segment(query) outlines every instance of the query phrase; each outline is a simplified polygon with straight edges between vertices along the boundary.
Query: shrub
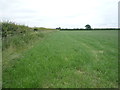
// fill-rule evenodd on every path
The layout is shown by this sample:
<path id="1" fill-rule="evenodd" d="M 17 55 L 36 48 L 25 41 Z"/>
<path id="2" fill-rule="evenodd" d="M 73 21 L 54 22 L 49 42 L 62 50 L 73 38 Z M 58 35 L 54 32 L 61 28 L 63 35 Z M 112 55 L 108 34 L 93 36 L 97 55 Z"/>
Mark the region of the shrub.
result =
<path id="1" fill-rule="evenodd" d="M 3 44 L 2 47 L 3 45 L 2 49 L 4 50 L 10 47 L 13 47 L 17 49 L 18 48 L 22 48 L 28 45 L 29 43 L 33 43 L 33 41 L 37 40 L 39 38 L 43 38 L 44 37 L 44 33 L 40 32 L 37 32 L 37 33 L 32 30 L 34 29 L 24 25 L 18 25 L 12 22 L 2 22 L 2 35 L 3 39 L 2 37 Z M 36 30 L 38 30 L 37 28 Z"/>

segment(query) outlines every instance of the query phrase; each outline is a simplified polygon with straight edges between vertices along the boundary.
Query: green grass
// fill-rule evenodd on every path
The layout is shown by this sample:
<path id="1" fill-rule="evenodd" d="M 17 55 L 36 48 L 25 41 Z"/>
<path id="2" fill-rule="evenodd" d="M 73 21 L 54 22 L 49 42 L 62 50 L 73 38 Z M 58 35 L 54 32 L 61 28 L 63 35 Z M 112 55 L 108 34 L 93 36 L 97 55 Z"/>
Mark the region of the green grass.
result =
<path id="1" fill-rule="evenodd" d="M 1 35 L 0 38 L 0 90 L 2 87 L 2 44 Z"/>
<path id="2" fill-rule="evenodd" d="M 54 30 L 42 30 L 42 28 L 38 28 L 38 31 L 34 31 L 34 28 L 31 28 L 27 26 L 23 25 L 19 25 L 12 22 L 0 22 L 1 25 L 2 23 L 2 29 L 1 27 L 2 33 L 0 31 L 0 35 L 2 38 L 2 47 L 1 45 L 2 49 L 3 57 L 4 62 L 2 63 L 3 69 L 3 71 L 6 67 L 7 68 L 12 65 L 11 62 L 11 60 L 18 58 L 19 58 L 22 53 L 26 50 L 33 47 L 37 42 L 38 41 L 40 41 L 45 38 L 48 34 L 49 33 L 53 31 Z M 1 37 L 0 39 L 1 41 Z"/>
<path id="3" fill-rule="evenodd" d="M 0 89 L 2 89 L 2 31 L 1 33 L 2 29 L 1 31 L 2 27 L 1 22 L 0 24 Z"/>
<path id="4" fill-rule="evenodd" d="M 48 34 L 51 34 L 49 33 L 53 31 L 43 31 L 41 32 L 31 32 L 21 35 L 23 34 L 20 34 L 8 37 L 4 39 L 3 37 L 2 44 L 3 42 L 2 48 L 3 52 L 2 50 L 3 58 L 3 62 L 4 60 L 3 64 L 2 62 L 3 70 L 6 68 L 7 68 L 12 65 L 11 61 L 15 59 L 20 57 L 21 55 L 22 57 L 22 53 L 23 53 L 27 50 L 31 48 L 36 44 L 43 40 L 43 39 L 47 37 Z"/>
<path id="5" fill-rule="evenodd" d="M 11 60 L 11 66 L 3 70 L 3 88 L 117 88 L 118 86 L 118 35 L 118 31 L 60 31 L 52 33 L 49 36 L 35 45 L 30 49 L 29 49 L 25 52 L 20 57 Z"/>

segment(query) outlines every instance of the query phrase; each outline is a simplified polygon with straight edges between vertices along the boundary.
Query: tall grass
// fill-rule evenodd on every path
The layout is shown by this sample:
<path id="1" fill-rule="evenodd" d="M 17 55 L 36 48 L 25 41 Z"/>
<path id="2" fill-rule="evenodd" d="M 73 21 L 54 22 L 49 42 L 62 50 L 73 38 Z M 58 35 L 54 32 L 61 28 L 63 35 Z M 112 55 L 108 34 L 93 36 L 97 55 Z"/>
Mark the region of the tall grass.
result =
<path id="1" fill-rule="evenodd" d="M 0 90 L 2 87 L 2 23 L 0 23 Z"/>
<path id="2" fill-rule="evenodd" d="M 44 31 L 51 30 L 53 29 L 51 29 L 41 28 L 37 27 L 37 31 L 34 31 L 35 28 L 27 27 L 29 26 L 14 24 L 16 23 L 12 22 L 6 21 L 8 22 L 2 22 L 2 34 L 3 48 L 2 48 L 3 50 L 8 48 L 12 46 L 13 47 L 21 48 L 22 47 L 27 44 L 28 46 L 28 43 L 34 43 L 31 41 L 35 41 L 35 39 L 43 38 L 45 34 L 44 35 Z"/>
<path id="3" fill-rule="evenodd" d="M 4 68 L 4 67 L 9 66 L 9 65 L 11 61 L 11 59 L 13 59 L 19 57 L 19 55 L 25 51 L 26 50 L 34 46 L 37 42 L 37 41 L 41 40 L 47 36 L 48 31 L 46 30 L 40 31 L 43 29 L 38 28 L 38 31 L 34 31 L 34 28 L 29 27 L 24 25 L 19 25 L 12 22 L 2 22 L 2 42 L 3 58 L 3 70 Z"/>

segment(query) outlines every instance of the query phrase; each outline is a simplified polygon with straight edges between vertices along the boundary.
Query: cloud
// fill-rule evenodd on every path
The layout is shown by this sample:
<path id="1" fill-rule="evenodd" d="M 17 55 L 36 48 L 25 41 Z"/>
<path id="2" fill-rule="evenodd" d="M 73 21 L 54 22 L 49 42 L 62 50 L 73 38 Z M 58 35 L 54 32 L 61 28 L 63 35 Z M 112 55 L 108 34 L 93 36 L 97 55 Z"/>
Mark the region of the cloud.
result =
<path id="1" fill-rule="evenodd" d="M 75 27 L 82 28 L 86 25 L 84 24 L 89 24 L 93 26 L 94 27 L 117 27 L 118 15 L 118 1 L 116 0 L 2 0 L 0 1 L 2 6 L 0 6 L 2 12 L 2 16 L 1 14 L 0 17 L 5 20 L 6 19 L 19 23 L 31 26 L 38 26 L 55 28 L 61 26 L 59 27 L 68 28 L 73 28 Z"/>

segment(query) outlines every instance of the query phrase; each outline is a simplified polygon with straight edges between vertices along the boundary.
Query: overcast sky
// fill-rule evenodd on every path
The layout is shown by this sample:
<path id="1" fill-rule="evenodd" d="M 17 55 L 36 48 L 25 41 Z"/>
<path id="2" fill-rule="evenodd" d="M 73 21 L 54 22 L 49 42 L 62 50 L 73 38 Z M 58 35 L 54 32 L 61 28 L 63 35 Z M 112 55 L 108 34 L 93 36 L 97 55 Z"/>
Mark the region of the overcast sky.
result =
<path id="1" fill-rule="evenodd" d="M 15 22 L 19 24 L 24 24 L 33 27 L 35 26 L 40 27 L 54 28 L 58 27 L 65 28 L 85 28 L 83 27 L 87 24 L 90 24 L 93 28 L 104 27 L 118 27 L 118 1 L 120 0 L 0 0 L 0 18 L 2 18 L 2 20 L 9 20 Z"/>

